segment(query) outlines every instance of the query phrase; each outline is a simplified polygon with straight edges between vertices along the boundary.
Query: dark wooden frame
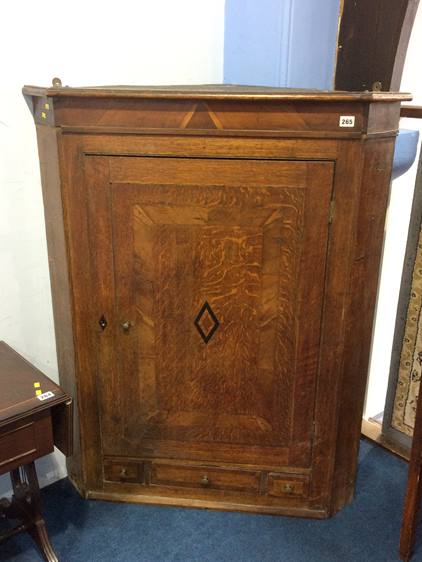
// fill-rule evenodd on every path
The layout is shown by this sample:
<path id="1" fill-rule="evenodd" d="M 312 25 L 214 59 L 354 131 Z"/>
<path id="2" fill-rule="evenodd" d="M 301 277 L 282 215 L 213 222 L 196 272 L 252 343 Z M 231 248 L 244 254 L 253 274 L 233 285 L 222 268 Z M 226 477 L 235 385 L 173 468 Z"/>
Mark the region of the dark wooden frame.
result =
<path id="1" fill-rule="evenodd" d="M 407 313 L 410 296 L 413 272 L 422 221 L 422 158 L 420 155 L 411 212 L 401 282 L 391 356 L 389 379 L 381 431 L 387 447 L 389 443 L 399 446 L 403 456 L 409 458 L 412 442 L 412 438 L 397 430 L 391 425 L 399 371 L 401 353 L 407 318 Z"/>
<path id="2" fill-rule="evenodd" d="M 421 392 L 418 399 L 413 438 L 408 437 L 391 426 L 391 422 L 397 385 L 401 354 L 407 318 L 407 313 L 411 290 L 413 273 L 422 223 L 422 154 L 420 154 L 410 220 L 400 291 L 397 316 L 394 336 L 385 414 L 383 420 L 382 432 L 387 442 L 397 443 L 406 450 L 410 450 L 410 456 L 404 509 L 400 540 L 400 557 L 404 562 L 408 562 L 412 555 L 414 547 L 422 492 L 422 402 Z M 422 118 L 422 106 L 403 106 L 401 110 L 401 117 Z"/>
<path id="3" fill-rule="evenodd" d="M 419 2 L 419 0 L 360 0 L 344 0 L 340 22 L 335 77 L 335 89 L 356 91 L 380 89 L 386 91 L 399 89 L 408 45 Z"/>

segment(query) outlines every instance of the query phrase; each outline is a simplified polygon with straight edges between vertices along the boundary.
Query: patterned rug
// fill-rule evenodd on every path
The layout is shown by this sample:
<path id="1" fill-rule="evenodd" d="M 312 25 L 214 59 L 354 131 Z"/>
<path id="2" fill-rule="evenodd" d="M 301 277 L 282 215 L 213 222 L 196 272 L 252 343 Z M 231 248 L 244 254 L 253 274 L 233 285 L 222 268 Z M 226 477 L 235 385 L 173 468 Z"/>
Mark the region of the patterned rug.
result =
<path id="1" fill-rule="evenodd" d="M 422 229 L 419 237 L 415 264 L 413 269 L 411 289 L 400 359 L 400 363 L 392 419 L 392 427 L 410 436 L 413 435 L 416 407 L 422 375 Z"/>

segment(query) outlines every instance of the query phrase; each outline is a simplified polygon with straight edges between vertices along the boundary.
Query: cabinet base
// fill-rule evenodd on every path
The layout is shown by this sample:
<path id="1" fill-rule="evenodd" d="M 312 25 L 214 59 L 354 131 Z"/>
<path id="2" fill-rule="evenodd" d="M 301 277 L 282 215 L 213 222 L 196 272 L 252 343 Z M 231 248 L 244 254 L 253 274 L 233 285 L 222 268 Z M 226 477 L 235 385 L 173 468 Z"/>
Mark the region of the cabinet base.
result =
<path id="1" fill-rule="evenodd" d="M 241 503 L 229 501 L 220 501 L 181 497 L 175 497 L 160 495 L 144 494 L 93 490 L 89 490 L 86 494 L 87 499 L 143 504 L 202 509 L 209 509 L 223 511 L 228 511 L 243 512 L 255 514 L 280 515 L 295 517 L 302 517 L 318 519 L 324 519 L 329 518 L 331 514 L 323 509 L 312 509 L 300 507 L 270 506 L 252 504 L 245 501 Z"/>

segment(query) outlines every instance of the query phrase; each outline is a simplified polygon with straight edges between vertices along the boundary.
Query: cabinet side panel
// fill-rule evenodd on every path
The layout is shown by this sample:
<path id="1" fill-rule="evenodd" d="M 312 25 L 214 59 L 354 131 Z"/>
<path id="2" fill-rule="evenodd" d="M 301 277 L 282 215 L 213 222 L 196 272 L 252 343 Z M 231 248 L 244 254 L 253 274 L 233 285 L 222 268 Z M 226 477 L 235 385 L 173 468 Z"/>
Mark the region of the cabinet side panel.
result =
<path id="1" fill-rule="evenodd" d="M 37 125 L 37 135 L 45 217 L 49 264 L 57 352 L 60 382 L 65 391 L 76 400 L 76 391 L 74 349 L 71 306 L 71 291 L 68 269 L 61 190 L 60 171 L 58 153 L 58 130 L 52 127 Z M 69 474 L 79 486 L 81 479 L 81 454 L 79 436 L 79 418 L 75 407 L 74 424 L 74 449 L 73 456 L 67 461 Z"/>
<path id="2" fill-rule="evenodd" d="M 345 344 L 345 320 L 348 303 L 354 237 L 361 178 L 361 167 L 360 162 L 362 151 L 362 141 L 343 142 L 339 141 L 335 169 L 333 192 L 333 200 L 332 223 L 330 227 L 330 237 L 327 250 L 328 254 L 325 293 L 325 305 L 321 328 L 321 355 L 315 407 L 315 434 L 313 454 L 313 472 L 311 482 L 311 494 L 315 508 L 330 509 L 333 473 L 335 469 L 335 453 L 337 434 L 337 423 L 340 407 L 339 391 L 342 369 L 343 352 Z"/>
<path id="3" fill-rule="evenodd" d="M 339 413 L 336 455 L 336 467 L 333 485 L 333 512 L 337 511 L 346 503 L 352 499 L 356 474 L 361 422 L 366 384 L 374 316 L 376 302 L 386 211 L 388 203 L 392 160 L 394 148 L 394 137 L 382 140 L 367 141 L 364 147 L 362 183 L 359 204 L 357 228 L 351 274 L 350 297 L 346 322 L 345 345 L 342 377 L 339 398 L 339 403 L 342 407 Z"/>
<path id="4" fill-rule="evenodd" d="M 81 462 L 82 464 L 81 475 L 83 482 L 84 491 L 97 487 L 102 480 L 102 470 L 100 460 L 101 442 L 97 390 L 96 335 L 101 329 L 95 307 L 93 295 L 95 294 L 92 282 L 92 272 L 93 254 L 96 250 L 89 243 L 90 229 L 88 218 L 88 205 L 86 193 L 86 171 L 84 165 L 83 140 L 79 137 L 62 135 L 60 139 L 59 150 L 61 181 L 61 190 L 63 202 L 65 232 L 68 255 L 69 276 L 71 285 L 71 301 L 73 320 L 73 336 L 75 344 L 75 375 L 80 417 Z"/>

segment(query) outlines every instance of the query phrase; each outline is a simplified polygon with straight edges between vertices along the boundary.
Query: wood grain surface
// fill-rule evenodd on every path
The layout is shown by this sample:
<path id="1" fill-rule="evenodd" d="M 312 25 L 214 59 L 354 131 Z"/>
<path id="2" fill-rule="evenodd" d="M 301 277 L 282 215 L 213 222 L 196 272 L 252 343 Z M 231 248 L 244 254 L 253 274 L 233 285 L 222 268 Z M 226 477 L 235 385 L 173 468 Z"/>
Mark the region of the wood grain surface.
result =
<path id="1" fill-rule="evenodd" d="M 287 92 L 207 87 L 195 89 L 25 89 L 25 95 L 32 95 L 42 161 L 60 367 L 65 387 L 74 389 L 78 399 L 78 436 L 80 451 L 71 465 L 71 478 L 86 497 L 317 517 L 332 515 L 352 499 L 370 339 L 394 142 L 402 95 Z M 355 115 L 355 128 L 340 128 L 340 115 Z M 43 121 L 39 109 L 48 103 L 50 113 Z"/>
<path id="2" fill-rule="evenodd" d="M 281 455 L 284 462 L 289 449 L 300 444 L 305 465 L 309 462 L 313 398 L 317 368 L 319 329 L 333 164 L 324 163 L 133 158 L 87 158 L 88 190 L 96 202 L 109 200 L 107 228 L 97 229 L 98 203 L 94 209 L 91 244 L 95 248 L 113 248 L 112 253 L 97 253 L 98 282 L 108 294 L 115 290 L 115 317 L 132 325 L 127 335 L 117 331 L 114 344 L 103 338 L 106 358 L 110 356 L 109 344 L 115 346 L 120 366 L 107 369 L 111 362 L 102 359 L 103 395 L 104 453 L 115 454 L 118 441 L 125 437 L 119 446 L 135 455 L 154 454 L 156 447 L 165 452 L 166 441 L 185 441 L 184 458 L 200 458 L 204 450 L 213 451 L 215 460 L 234 460 L 236 454 L 229 446 L 251 445 L 249 463 Z M 206 302 L 220 323 L 211 340 L 206 345 L 193 322 Z M 99 166 L 110 167 L 110 184 L 97 184 Z M 304 270 L 313 269 L 315 276 L 313 284 L 300 283 Z M 205 333 L 215 323 L 207 314 L 201 319 Z M 292 324 L 298 328 L 291 334 Z"/>
<path id="3" fill-rule="evenodd" d="M 342 12 L 340 20 L 335 77 L 335 88 L 339 90 L 363 91 L 378 88 L 386 92 L 399 89 L 408 45 L 419 2 L 419 0 L 396 0 L 392 3 L 388 0 L 343 0 L 341 6 Z"/>

